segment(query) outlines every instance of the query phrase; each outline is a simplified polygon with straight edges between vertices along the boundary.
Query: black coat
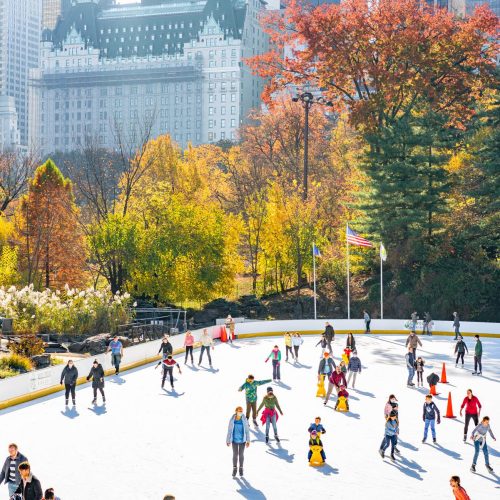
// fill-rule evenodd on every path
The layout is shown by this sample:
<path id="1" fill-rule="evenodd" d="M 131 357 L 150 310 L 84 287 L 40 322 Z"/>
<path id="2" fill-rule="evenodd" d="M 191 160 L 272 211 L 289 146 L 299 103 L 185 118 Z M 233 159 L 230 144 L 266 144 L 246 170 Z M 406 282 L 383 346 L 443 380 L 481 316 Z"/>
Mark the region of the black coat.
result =
<path id="1" fill-rule="evenodd" d="M 325 329 L 324 333 L 326 340 L 330 342 L 331 341 L 333 340 L 335 333 L 333 328 L 331 325 L 327 325 Z"/>
<path id="2" fill-rule="evenodd" d="M 355 344 L 356 344 L 354 336 L 352 336 L 352 341 L 349 335 L 346 340 L 346 348 L 350 348 L 353 352 L 356 349 Z"/>
<path id="3" fill-rule="evenodd" d="M 18 488 L 15 493 L 22 495 L 23 500 L 42 500 L 43 496 L 43 493 L 40 481 L 33 475 L 31 475 L 31 481 L 26 483 L 26 487 L 24 487 L 24 483 L 22 480 Z"/>
<path id="4" fill-rule="evenodd" d="M 169 342 L 166 343 L 162 342 L 159 349 L 158 354 L 161 352 L 166 355 L 172 354 L 173 350 L 172 348 L 172 344 Z"/>
<path id="5" fill-rule="evenodd" d="M 62 384 L 64 380 L 64 384 L 69 385 L 75 385 L 77 381 L 78 377 L 78 372 L 77 367 L 73 365 L 71 368 L 66 365 L 63 370 L 61 374 L 61 382 Z"/>
<path id="6" fill-rule="evenodd" d="M 87 380 L 93 379 L 92 380 L 92 387 L 95 388 L 104 388 L 104 372 L 103 368 L 101 364 L 98 364 L 97 367 L 92 366 L 92 367 L 88 376 L 87 375 Z"/>
<path id="7" fill-rule="evenodd" d="M 8 456 L 4 463 L 3 467 L 0 471 L 0 484 L 7 481 L 9 477 L 10 469 L 10 456 Z M 15 472 L 16 482 L 19 482 L 21 480 L 19 470 L 18 472 L 18 467 L 20 463 L 29 461 L 27 460 L 29 459 L 19 452 L 18 451 L 15 461 L 16 461 Z"/>

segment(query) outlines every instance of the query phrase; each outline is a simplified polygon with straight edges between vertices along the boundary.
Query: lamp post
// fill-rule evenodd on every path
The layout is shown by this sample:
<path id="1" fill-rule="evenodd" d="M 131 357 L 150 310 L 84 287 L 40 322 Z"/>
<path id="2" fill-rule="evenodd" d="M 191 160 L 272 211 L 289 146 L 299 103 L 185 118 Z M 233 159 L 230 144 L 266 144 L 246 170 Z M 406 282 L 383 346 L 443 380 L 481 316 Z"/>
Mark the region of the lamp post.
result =
<path id="1" fill-rule="evenodd" d="M 303 171 L 303 201 L 307 200 L 308 190 L 308 170 L 309 168 L 308 163 L 309 119 L 309 113 L 310 109 L 314 103 L 318 103 L 329 106 L 333 106 L 331 102 L 326 100 L 322 97 L 315 98 L 311 92 L 304 92 L 304 93 L 297 95 L 292 98 L 292 102 L 297 102 L 300 100 L 303 105 L 305 113 L 304 136 L 304 148 Z"/>

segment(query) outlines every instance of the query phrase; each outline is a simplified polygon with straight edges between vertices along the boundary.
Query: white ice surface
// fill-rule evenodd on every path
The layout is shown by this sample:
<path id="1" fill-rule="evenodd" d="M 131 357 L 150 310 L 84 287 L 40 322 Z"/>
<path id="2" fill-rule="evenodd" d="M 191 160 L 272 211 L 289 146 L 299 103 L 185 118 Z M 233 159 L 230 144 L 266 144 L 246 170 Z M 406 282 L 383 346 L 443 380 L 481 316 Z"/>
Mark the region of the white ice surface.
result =
<path id="1" fill-rule="evenodd" d="M 160 369 L 150 365 L 106 379 L 107 406 L 91 406 L 91 390 L 88 384 L 77 389 L 77 411 L 65 411 L 63 397 L 59 394 L 0 412 L 0 450 L 6 451 L 8 442 L 17 442 L 45 488 L 53 486 L 62 500 L 131 500 L 136 499 L 161 500 L 166 492 L 174 493 L 177 499 L 321 499 L 325 498 L 430 499 L 453 498 L 448 483 L 450 475 L 459 475 L 472 500 L 487 500 L 500 497 L 499 477 L 487 473 L 480 454 L 476 476 L 469 471 L 473 453 L 472 444 L 463 444 L 463 418 L 443 419 L 437 430 L 438 445 L 420 443 L 423 435 L 422 406 L 426 390 L 408 389 L 406 383 L 404 336 L 369 337 L 360 335 L 355 337 L 363 369 L 355 390 L 350 389 L 350 414 L 333 412 L 334 400 L 325 408 L 316 394 L 316 376 L 320 350 L 314 346 L 318 339 L 307 337 L 300 353 L 301 365 L 282 363 L 282 384 L 274 387 L 284 413 L 277 423 L 282 446 L 265 445 L 263 432 L 252 430 L 252 444 L 245 454 L 245 480 L 231 479 L 231 451 L 225 443 L 228 420 L 237 405 L 244 405 L 244 394 L 236 391 L 250 372 L 258 379 L 271 378 L 271 365 L 263 362 L 276 342 L 284 349 L 282 338 L 241 340 L 232 345 L 217 345 L 212 355 L 216 372 L 181 365 L 183 372 L 176 383 L 177 394 L 160 390 Z M 491 417 L 492 428 L 500 440 L 500 340 L 483 338 L 483 378 L 471 376 L 473 354 L 466 355 L 466 369 L 456 369 L 452 357 L 454 343 L 449 337 L 426 338 L 418 353 L 427 361 L 423 379 L 433 370 L 440 374 L 443 360 L 447 363 L 448 385 L 439 384 L 437 403 L 443 415 L 446 410 L 446 397 L 451 389 L 456 416 L 467 388 L 471 387 L 483 405 L 483 414 Z M 400 448 L 402 456 L 395 465 L 377 453 L 383 434 L 383 409 L 389 393 L 395 393 L 400 403 Z M 319 414 L 328 433 L 323 437 L 328 465 L 320 469 L 307 466 L 308 426 Z M 500 444 L 488 437 L 491 466 L 500 473 Z M 334 343 L 334 358 L 338 361 L 346 336 L 337 336 Z M 473 339 L 466 338 L 469 349 L 473 353 Z M 6 487 L 2 485 L 0 495 L 6 498 Z M 258 390 L 259 402 L 266 386 Z"/>

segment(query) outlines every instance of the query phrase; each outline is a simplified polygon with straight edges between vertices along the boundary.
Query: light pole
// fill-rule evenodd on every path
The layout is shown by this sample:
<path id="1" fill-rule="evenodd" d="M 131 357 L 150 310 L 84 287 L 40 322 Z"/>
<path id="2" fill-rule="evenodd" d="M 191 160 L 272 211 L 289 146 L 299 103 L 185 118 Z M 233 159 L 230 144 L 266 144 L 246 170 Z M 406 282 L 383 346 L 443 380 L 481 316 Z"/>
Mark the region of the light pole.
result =
<path id="1" fill-rule="evenodd" d="M 304 148 L 303 171 L 303 201 L 307 200 L 308 190 L 308 159 L 309 113 L 310 109 L 314 103 L 318 103 L 329 106 L 333 106 L 330 101 L 325 101 L 323 97 L 319 97 L 315 98 L 311 92 L 304 92 L 304 93 L 297 95 L 292 98 L 293 102 L 301 101 L 304 107 L 305 113 L 304 136 Z"/>

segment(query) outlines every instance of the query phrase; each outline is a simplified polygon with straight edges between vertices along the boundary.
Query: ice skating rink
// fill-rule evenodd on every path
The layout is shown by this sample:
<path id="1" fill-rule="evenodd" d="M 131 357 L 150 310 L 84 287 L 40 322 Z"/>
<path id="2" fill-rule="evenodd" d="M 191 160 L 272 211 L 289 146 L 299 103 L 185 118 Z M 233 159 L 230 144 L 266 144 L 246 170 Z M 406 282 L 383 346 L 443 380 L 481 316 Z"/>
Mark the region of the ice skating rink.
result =
<path id="1" fill-rule="evenodd" d="M 92 398 L 90 384 L 77 388 L 77 410 L 65 410 L 62 393 L 0 412 L 0 459 L 7 457 L 7 443 L 16 442 L 32 464 L 32 471 L 41 481 L 43 488 L 54 487 L 61 500 L 161 500 L 169 491 L 179 500 L 239 499 L 308 499 L 347 498 L 442 499 L 453 498 L 448 482 L 451 475 L 459 475 L 472 500 L 489 500 L 500 497 L 499 476 L 488 474 L 480 454 L 476 475 L 469 472 L 474 446 L 462 443 L 464 419 L 459 417 L 459 406 L 470 387 L 483 405 L 482 416 L 490 415 L 492 430 L 500 440 L 500 340 L 483 338 L 483 377 L 472 376 L 474 339 L 465 338 L 469 351 L 464 369 L 455 368 L 452 337 L 423 337 L 423 347 L 416 352 L 426 360 L 424 378 L 433 371 L 441 375 L 442 362 L 446 362 L 449 385 L 439 384 L 436 404 L 445 415 L 448 391 L 452 392 L 455 419 L 443 419 L 437 430 L 437 444 L 422 444 L 423 430 L 422 407 L 427 389 L 406 388 L 405 337 L 392 335 L 383 337 L 358 335 L 355 342 L 364 369 L 356 382 L 356 390 L 350 389 L 350 413 L 335 413 L 333 396 L 327 408 L 315 395 L 320 349 L 314 347 L 319 337 L 306 337 L 299 356 L 301 364 L 284 363 L 284 340 L 278 337 L 236 341 L 234 345 L 217 345 L 212 354 L 214 369 L 185 366 L 181 357 L 182 376 L 176 375 L 176 393 L 160 390 L 160 369 L 150 365 L 106 379 L 107 407 L 90 405 Z M 281 443 L 265 444 L 262 429 L 252 431 L 252 442 L 245 454 L 245 479 L 232 479 L 231 451 L 225 444 L 228 421 L 237 405 L 244 406 L 245 396 L 237 390 L 250 372 L 258 379 L 271 378 L 271 363 L 263 362 L 276 342 L 283 352 L 282 384 L 272 384 L 285 415 L 277 421 Z M 383 409 L 390 392 L 397 396 L 400 406 L 400 456 L 396 463 L 380 458 L 378 451 L 384 429 Z M 321 468 L 310 467 L 307 462 L 308 438 L 307 428 L 318 414 L 328 433 L 322 436 L 328 464 Z M 490 462 L 496 474 L 500 473 L 500 441 L 495 442 L 488 436 Z M 345 344 L 345 335 L 337 335 L 334 342 L 334 358 L 337 364 Z M 0 497 L 7 498 L 7 488 L 1 485 Z M 266 385 L 258 389 L 259 403 L 264 394 Z M 195 351 L 195 366 L 200 352 Z"/>

